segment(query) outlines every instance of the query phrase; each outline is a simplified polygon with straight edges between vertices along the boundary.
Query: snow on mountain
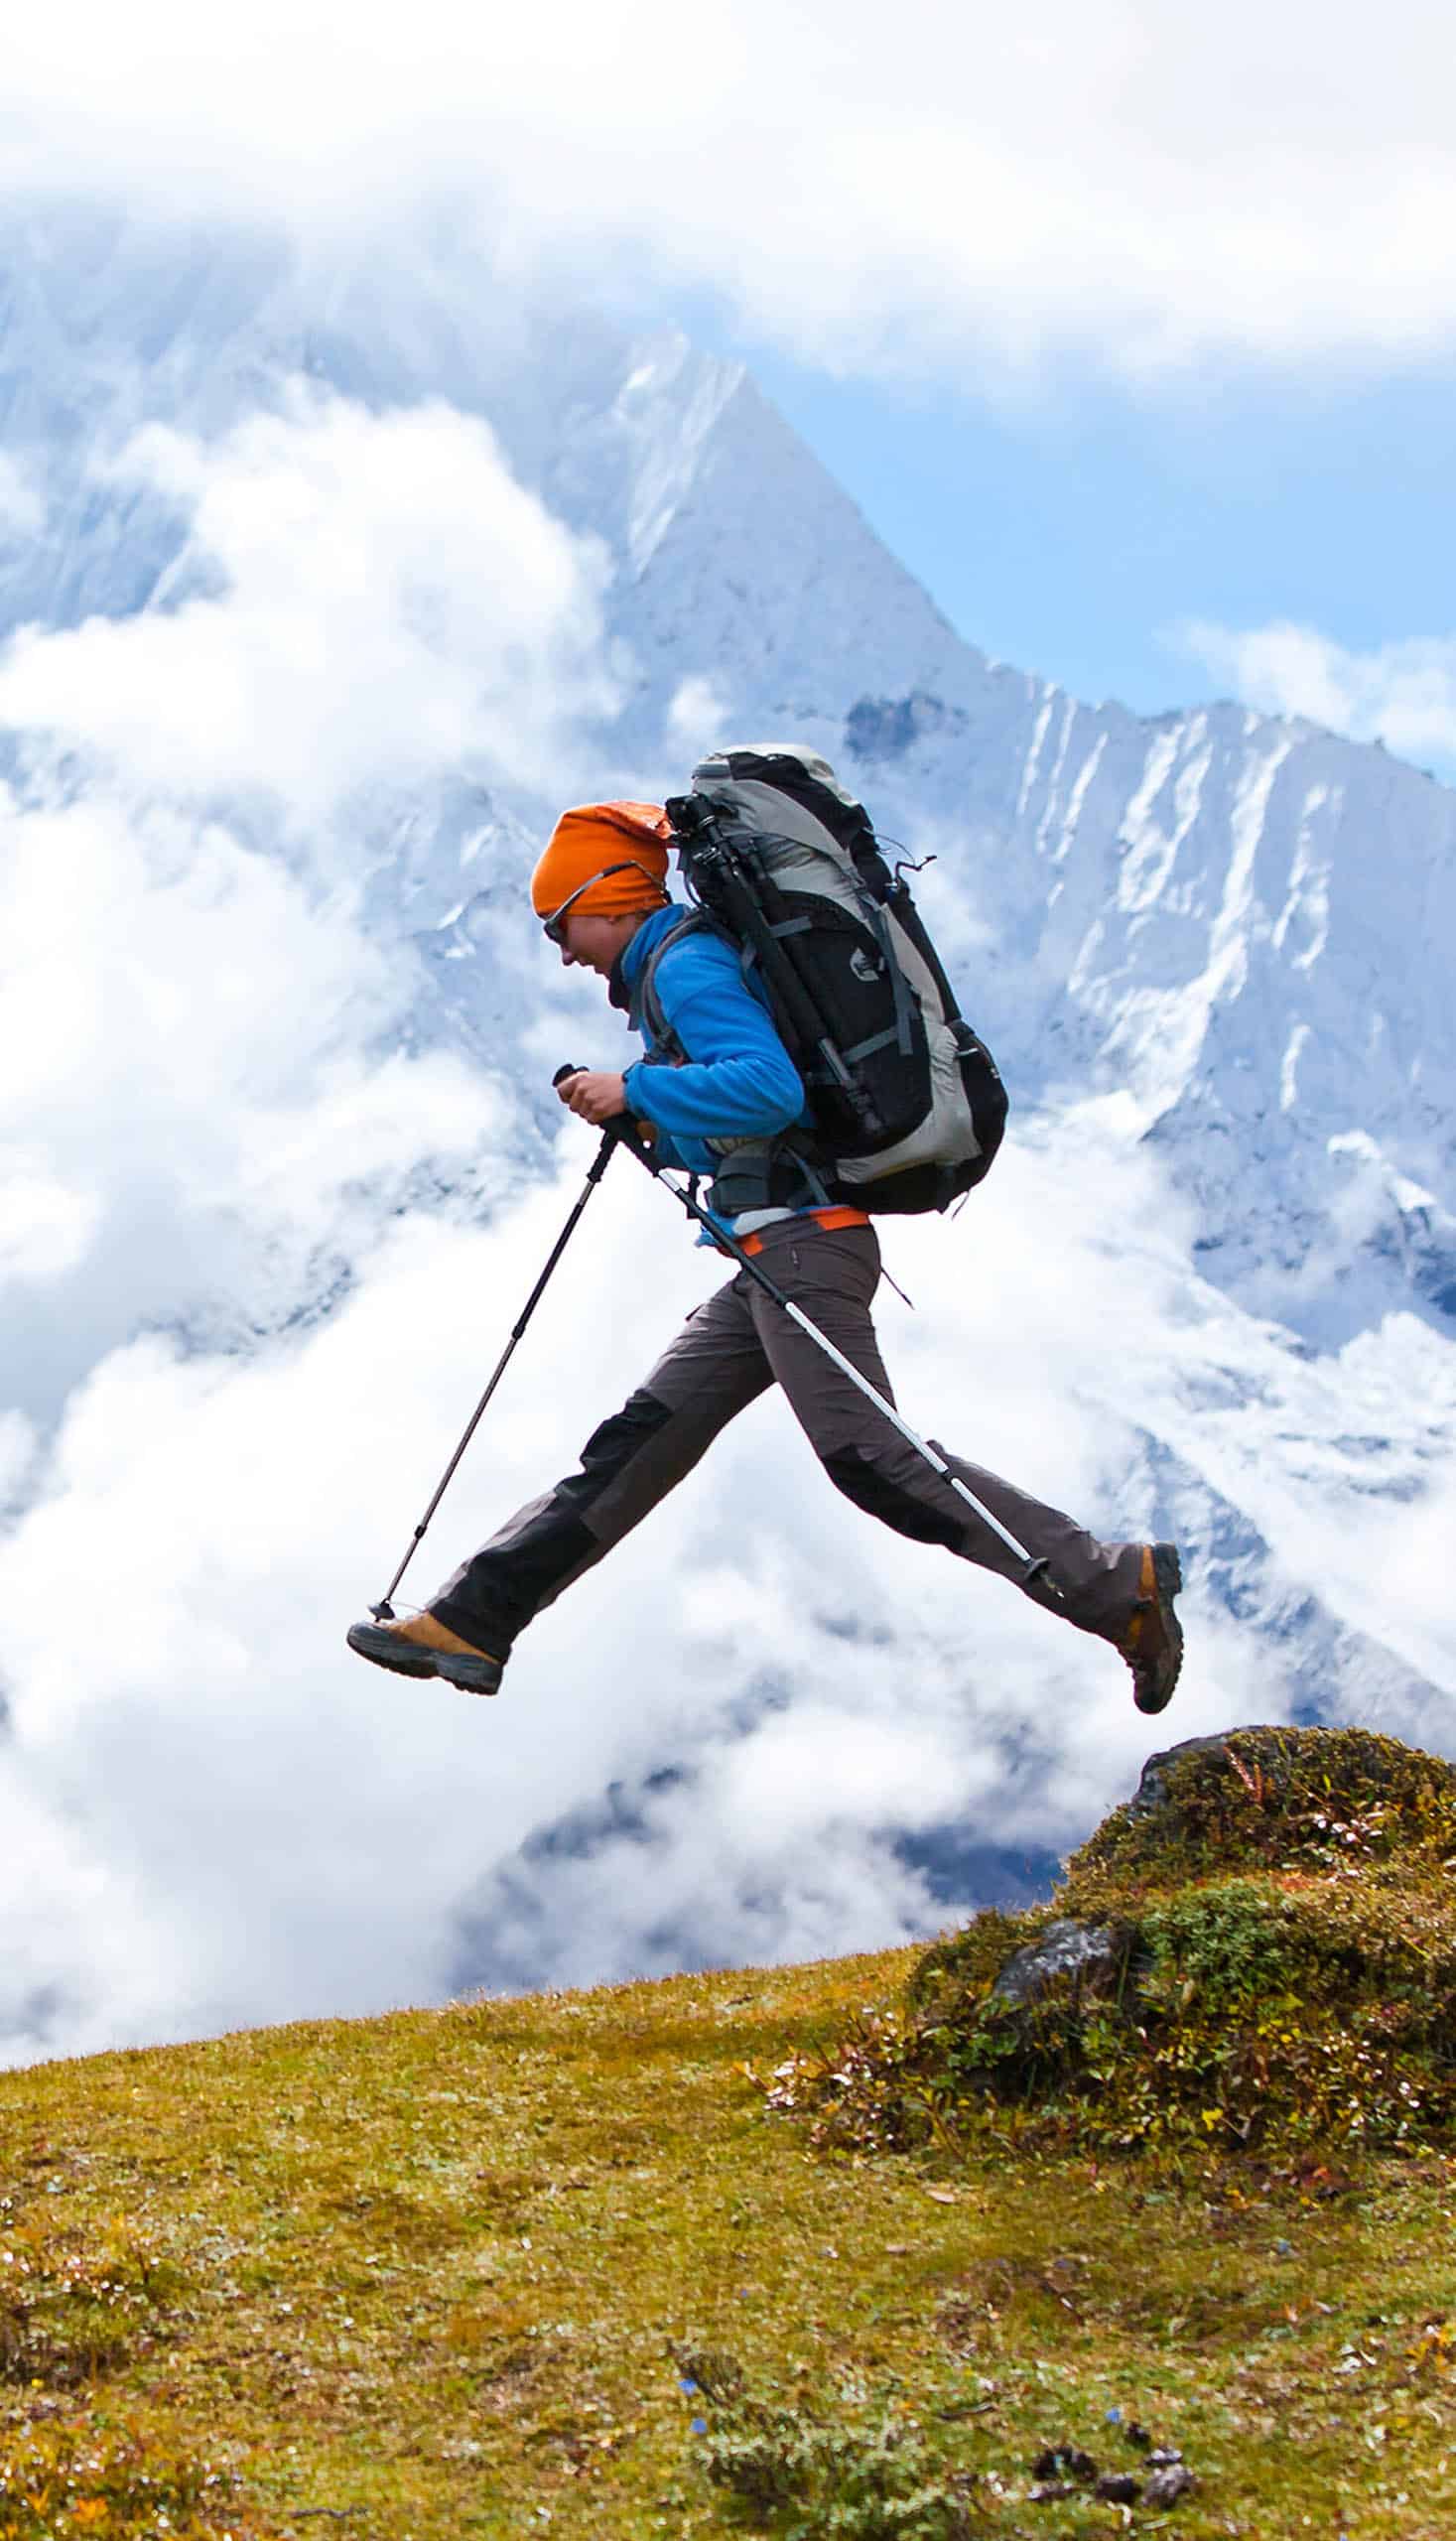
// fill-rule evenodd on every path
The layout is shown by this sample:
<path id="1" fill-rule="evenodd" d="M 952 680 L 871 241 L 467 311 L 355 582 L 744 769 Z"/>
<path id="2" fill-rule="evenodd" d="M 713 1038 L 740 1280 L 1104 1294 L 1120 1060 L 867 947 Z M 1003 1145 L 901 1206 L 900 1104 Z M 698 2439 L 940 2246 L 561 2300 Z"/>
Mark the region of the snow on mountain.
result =
<path id="1" fill-rule="evenodd" d="M 1020 1088 L 1060 1098 L 1097 1088 L 1118 1101 L 1130 1134 L 1153 1137 L 1200 1208 L 1203 1266 L 1253 1305 L 1320 1338 L 1344 1337 L 1398 1300 L 1444 1320 L 1456 1319 L 1456 1034 L 1440 949 L 1456 942 L 1456 795 L 1381 750 L 1227 705 L 1147 721 L 1112 705 L 1091 709 L 961 644 L 745 382 L 723 414 L 699 504 L 687 504 L 622 611 L 708 680 L 730 725 L 808 732 L 862 789 L 883 826 L 912 842 L 933 836 L 945 865 L 926 896 L 973 912 L 978 932 L 962 928 L 968 994 Z"/>
<path id="2" fill-rule="evenodd" d="M 54 1649 L 71 1528 L 94 1529 L 109 1612 L 133 1593 L 114 1536 L 128 1508 L 172 1505 L 178 1588 L 144 1597 L 118 1662 L 116 1700 L 167 1718 L 170 1753 L 203 1733 L 180 1726 L 196 1681 L 211 1687 L 209 1720 L 256 1696 L 252 1633 L 265 1628 L 279 1724 L 319 1672 L 323 1609 L 353 1594 L 359 1531 L 426 1480 L 459 1408 L 458 1359 L 490 1350 L 547 1238 L 561 1148 L 550 1066 L 613 1047 L 598 999 L 542 961 L 521 886 L 563 798 L 662 794 L 723 738 L 788 736 L 820 747 L 866 797 L 883 835 L 933 859 L 916 884 L 969 1010 L 1012 1083 L 1016 1137 L 984 1194 L 953 1228 L 897 1228 L 891 1250 L 922 1314 L 891 1340 L 906 1403 L 930 1402 L 950 1437 L 1069 1504 L 1123 1511 L 1122 1524 L 1178 1535 L 1195 1584 L 1194 1710 L 1178 1733 L 1236 1715 L 1363 1718 L 1449 1749 L 1456 1647 L 1443 1587 L 1456 1419 L 1455 1027 L 1443 973 L 1456 935 L 1456 795 L 1379 750 L 1229 705 L 1144 720 L 1081 703 L 962 642 L 745 372 L 676 334 L 622 330 L 557 292 L 506 286 L 447 234 L 307 251 L 261 235 L 184 239 L 85 209 L 13 219 L 0 244 L 0 732 L 11 940 L 0 1506 L 9 1512 L 14 1785 L 0 1795 L 19 1827 L 55 1803 L 27 1877 L 51 1901 L 9 2013 L 19 2053 L 301 2007 L 386 1999 L 358 1967 L 352 1910 L 278 1871 L 271 1888 L 299 1972 L 285 1983 L 234 1935 L 209 1942 L 213 1757 L 200 1743 L 198 1859 L 153 1827 L 145 1865 L 115 1828 L 104 1880 L 74 1834 L 81 1774 L 57 1726 L 78 1699 Z M 421 1732 L 419 1774 L 460 1778 L 460 1810 L 438 1855 L 371 1924 L 379 1986 L 502 1981 L 875 1939 L 1077 1836 L 1095 1800 L 1115 1796 L 1139 1726 L 1038 1617 L 977 1621 L 974 1756 L 966 1754 L 963 1583 L 874 1542 L 847 1586 L 838 1512 L 791 1502 L 803 1548 L 784 1552 L 768 1486 L 736 1439 L 594 1595 L 608 1626 L 566 1600 L 542 1638 L 585 1705 L 568 1739 L 512 1716 L 513 1793 L 472 1816 L 460 1724 Z M 496 1490 L 539 1487 L 541 1458 L 571 1453 L 604 1363 L 627 1383 L 702 1265 L 669 1262 L 658 1194 L 598 1204 L 623 1269 L 609 1307 L 567 1286 L 548 1378 L 503 1408 L 488 1477 Z M 161 1971 L 150 1990 L 53 1939 L 74 1896 L 105 1892 Z M 668 1678 L 645 1683 L 634 1597 L 663 1600 L 716 1689 L 690 1714 Z M 233 1536 L 171 1499 L 155 1438 L 250 1478 Z M 309 1548 L 307 1475 L 275 1477 L 291 1420 L 330 1475 L 348 1542 Z M 839 1780 L 793 1745 L 796 1723 L 833 1720 Z M 360 1851 L 375 1839 L 382 1784 L 357 1761 Z M 381 1462 L 367 1490 L 338 1423 L 364 1419 Z M 621 1690 L 610 1651 L 631 1647 L 629 1719 L 587 1691 Z M 176 1942 L 177 1894 L 200 1920 L 195 1966 Z M 413 1377 L 398 1332 L 432 1324 Z M 381 1371 L 381 1404 L 359 1407 L 360 1367 Z M 420 1850 L 407 1776 L 401 1856 Z"/>
<path id="3" fill-rule="evenodd" d="M 576 310 L 542 319 L 443 242 L 313 269 L 279 244 L 214 241 L 181 255 L 172 237 L 77 213 L 11 232 L 0 334 L 0 420 L 16 484 L 49 505 L 42 539 L 13 511 L 0 627 L 174 604 L 188 573 L 185 526 L 160 492 L 97 475 L 148 421 L 214 437 L 301 378 L 377 410 L 434 399 L 490 422 L 515 471 L 571 529 L 605 543 L 613 566 L 607 609 L 622 697 L 602 745 L 638 782 L 666 785 L 721 732 L 790 731 L 813 737 L 861 784 L 883 826 L 913 843 L 934 832 L 949 891 L 990 943 L 983 959 L 968 932 L 972 996 L 1022 1089 L 1040 1095 L 1101 1089 L 1123 1101 L 1129 1130 L 1154 1137 L 1200 1208 L 1203 1265 L 1250 1303 L 1323 1339 L 1346 1335 L 1403 1296 L 1420 1312 L 1456 1317 L 1456 1031 L 1439 949 L 1456 940 L 1456 795 L 1381 750 L 1228 705 L 1150 720 L 1077 702 L 964 644 L 737 366 L 697 353 L 678 335 L 631 339 Z M 429 938 L 476 897 L 479 806 L 445 786 L 428 808 L 385 805 L 376 921 Z M 547 803 L 506 793 L 484 830 L 517 876 Z"/>

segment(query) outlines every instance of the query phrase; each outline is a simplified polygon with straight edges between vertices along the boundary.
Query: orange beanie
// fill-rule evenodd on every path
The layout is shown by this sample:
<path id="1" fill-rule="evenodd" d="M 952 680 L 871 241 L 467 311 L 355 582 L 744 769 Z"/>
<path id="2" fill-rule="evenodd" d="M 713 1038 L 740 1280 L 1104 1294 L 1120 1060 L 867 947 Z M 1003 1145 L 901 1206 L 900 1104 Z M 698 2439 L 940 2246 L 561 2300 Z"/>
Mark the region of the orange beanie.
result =
<path id="1" fill-rule="evenodd" d="M 658 907 L 668 898 L 665 885 L 671 828 L 664 811 L 659 806 L 618 801 L 573 808 L 563 813 L 531 877 L 531 901 L 538 917 L 550 917 L 582 884 L 593 883 L 575 904 L 586 913 L 607 915 Z M 592 879 L 613 865 L 629 868 L 592 883 Z"/>

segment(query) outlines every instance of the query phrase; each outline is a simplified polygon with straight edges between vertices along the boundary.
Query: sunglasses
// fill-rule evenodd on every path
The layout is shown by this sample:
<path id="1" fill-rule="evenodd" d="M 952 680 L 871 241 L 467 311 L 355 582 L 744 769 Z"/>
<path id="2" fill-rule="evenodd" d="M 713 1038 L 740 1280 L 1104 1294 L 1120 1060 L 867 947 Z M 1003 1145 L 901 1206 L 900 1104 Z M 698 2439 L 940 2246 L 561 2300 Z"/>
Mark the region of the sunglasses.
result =
<path id="1" fill-rule="evenodd" d="M 599 880 L 627 871 L 638 871 L 658 891 L 665 902 L 670 896 L 655 876 L 636 860 L 626 860 L 602 869 L 578 886 L 558 908 L 542 921 L 544 933 L 548 941 L 558 948 L 565 947 L 564 922 L 577 902 Z"/>

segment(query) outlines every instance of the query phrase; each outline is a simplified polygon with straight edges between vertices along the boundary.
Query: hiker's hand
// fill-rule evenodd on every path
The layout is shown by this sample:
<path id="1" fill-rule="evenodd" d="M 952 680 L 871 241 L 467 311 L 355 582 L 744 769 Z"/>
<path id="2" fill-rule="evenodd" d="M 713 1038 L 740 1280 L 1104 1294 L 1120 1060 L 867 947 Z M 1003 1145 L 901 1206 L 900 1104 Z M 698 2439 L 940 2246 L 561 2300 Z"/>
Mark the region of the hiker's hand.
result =
<path id="1" fill-rule="evenodd" d="M 623 1077 L 620 1073 L 582 1071 L 563 1080 L 557 1088 L 560 1098 L 576 1115 L 595 1127 L 601 1127 L 627 1110 Z"/>

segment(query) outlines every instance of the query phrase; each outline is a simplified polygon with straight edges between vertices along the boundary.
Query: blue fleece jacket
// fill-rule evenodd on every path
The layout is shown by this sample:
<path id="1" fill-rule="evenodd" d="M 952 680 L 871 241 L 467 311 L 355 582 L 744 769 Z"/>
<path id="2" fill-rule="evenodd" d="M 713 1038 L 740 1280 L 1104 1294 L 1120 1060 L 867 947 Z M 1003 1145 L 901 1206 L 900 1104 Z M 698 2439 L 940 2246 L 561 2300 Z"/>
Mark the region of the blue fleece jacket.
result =
<path id="1" fill-rule="evenodd" d="M 746 981 L 733 947 L 704 928 L 687 935 L 663 956 L 654 974 L 654 993 L 688 1063 L 670 1066 L 656 1062 L 653 1050 L 624 1073 L 625 1098 L 632 1113 L 657 1126 L 660 1157 L 709 1176 L 723 1160 L 706 1143 L 707 1138 L 771 1137 L 808 1118 L 803 1084 L 761 999 Z M 633 1000 L 649 956 L 685 912 L 676 904 L 653 913 L 631 937 L 619 964 L 621 989 Z"/>

